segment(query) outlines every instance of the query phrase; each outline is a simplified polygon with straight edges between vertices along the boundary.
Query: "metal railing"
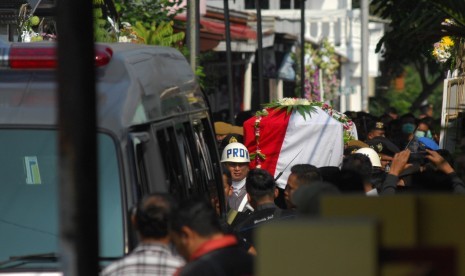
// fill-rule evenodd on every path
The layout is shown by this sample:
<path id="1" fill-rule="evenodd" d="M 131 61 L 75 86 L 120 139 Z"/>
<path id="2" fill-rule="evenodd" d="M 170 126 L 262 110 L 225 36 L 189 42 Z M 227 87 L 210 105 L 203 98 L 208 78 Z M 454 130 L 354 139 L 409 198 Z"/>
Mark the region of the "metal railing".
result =
<path id="1" fill-rule="evenodd" d="M 444 80 L 442 109 L 441 120 L 440 148 L 446 149 L 451 152 L 455 152 L 458 145 L 460 144 L 465 128 L 464 120 L 465 120 L 464 112 L 465 102 L 465 76 L 458 76 L 460 77 L 448 78 Z"/>

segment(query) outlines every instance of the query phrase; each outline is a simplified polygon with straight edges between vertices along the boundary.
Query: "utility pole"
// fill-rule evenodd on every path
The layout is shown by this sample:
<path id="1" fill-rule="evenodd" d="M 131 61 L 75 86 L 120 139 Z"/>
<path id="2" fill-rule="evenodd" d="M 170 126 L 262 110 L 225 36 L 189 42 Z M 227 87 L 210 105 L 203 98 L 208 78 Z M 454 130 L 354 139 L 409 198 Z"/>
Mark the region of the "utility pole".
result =
<path id="1" fill-rule="evenodd" d="M 189 0 L 187 8 L 187 41 L 189 52 L 189 61 L 192 69 L 195 73 L 197 66 L 197 57 L 199 53 L 199 15 L 200 17 L 199 10 L 199 0 Z"/>
<path id="2" fill-rule="evenodd" d="M 368 81 L 369 73 L 368 63 L 369 53 L 369 31 L 368 26 L 369 22 L 368 18 L 369 16 L 369 0 L 361 0 L 361 44 L 362 42 L 361 49 L 361 83 L 362 111 L 368 112 L 368 95 L 369 85 Z"/>
<path id="3" fill-rule="evenodd" d="M 57 75 L 58 85 L 57 97 L 58 101 L 58 112 L 57 116 L 59 131 L 59 160 L 60 238 L 60 256 L 63 274 L 75 276 L 84 275 L 98 275 L 99 270 L 98 213 L 97 147 L 96 130 L 96 95 L 94 63 L 93 10 L 92 0 L 79 1 L 71 0 L 56 1 L 57 5 L 58 55 L 58 71 Z"/>
<path id="4" fill-rule="evenodd" d="M 300 79 L 301 93 L 301 97 L 305 99 L 305 26 L 306 22 L 305 15 L 305 0 L 300 0 L 301 2 L 301 30 L 300 29 L 301 35 L 301 39 L 300 37 L 301 43 L 301 51 L 300 62 L 301 64 L 300 71 L 301 81 Z"/>
<path id="5" fill-rule="evenodd" d="M 257 15 L 257 31 L 258 53 L 258 80 L 259 102 L 259 106 L 258 104 L 259 110 L 262 103 L 263 105 L 265 101 L 264 93 L 263 74 L 263 42 L 262 44 L 263 36 L 262 29 L 261 4 L 261 0 L 255 0 L 255 3 Z"/>
<path id="6" fill-rule="evenodd" d="M 229 4 L 228 0 L 224 0 L 224 11 L 225 25 L 226 47 L 227 70 L 227 80 L 229 100 L 229 119 L 231 124 L 234 124 L 235 111 L 234 109 L 235 103 L 233 85 L 233 80 L 232 76 L 233 72 L 232 67 L 231 39 L 230 30 L 230 23 Z"/>

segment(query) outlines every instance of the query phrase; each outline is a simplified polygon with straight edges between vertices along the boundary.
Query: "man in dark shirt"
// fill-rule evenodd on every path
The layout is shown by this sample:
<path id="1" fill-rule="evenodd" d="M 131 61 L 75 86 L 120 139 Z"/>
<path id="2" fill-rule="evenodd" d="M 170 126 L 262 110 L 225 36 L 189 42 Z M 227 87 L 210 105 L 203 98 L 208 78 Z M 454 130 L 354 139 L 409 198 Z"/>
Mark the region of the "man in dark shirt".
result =
<path id="1" fill-rule="evenodd" d="M 209 275 L 240 276 L 253 275 L 254 261 L 254 257 L 246 252 L 244 248 L 238 245 L 237 238 L 233 235 L 227 235 L 222 232 L 220 223 L 213 208 L 206 201 L 200 200 L 190 200 L 183 203 L 179 209 L 175 213 L 171 221 L 172 238 L 175 245 L 181 255 L 189 262 L 174 275 Z"/>
<path id="2" fill-rule="evenodd" d="M 249 202 L 254 209 L 252 213 L 235 224 L 234 228 L 238 235 L 248 243 L 254 246 L 253 234 L 255 229 L 262 224 L 277 220 L 290 219 L 295 217 L 295 212 L 291 210 L 283 210 L 275 205 L 274 200 L 277 197 L 278 193 L 275 182 L 272 175 L 268 171 L 261 169 L 254 169 L 249 172 L 246 181 L 246 189 Z"/>
<path id="3" fill-rule="evenodd" d="M 308 164 L 297 164 L 291 167 L 291 173 L 288 178 L 286 187 L 285 188 L 285 198 L 286 204 L 288 209 L 292 209 L 296 207 L 292 200 L 292 196 L 295 190 L 297 190 L 300 186 L 305 185 L 310 185 L 315 182 L 322 181 L 322 177 L 320 172 L 318 168 L 312 165 Z"/>

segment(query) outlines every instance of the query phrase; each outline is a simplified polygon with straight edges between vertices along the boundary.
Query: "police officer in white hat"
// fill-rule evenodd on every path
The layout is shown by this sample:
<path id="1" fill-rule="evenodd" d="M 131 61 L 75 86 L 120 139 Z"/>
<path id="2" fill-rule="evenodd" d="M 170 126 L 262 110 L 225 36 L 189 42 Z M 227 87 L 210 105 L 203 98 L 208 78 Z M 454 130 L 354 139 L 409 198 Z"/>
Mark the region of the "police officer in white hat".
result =
<path id="1" fill-rule="evenodd" d="M 221 161 L 230 172 L 232 180 L 232 193 L 228 200 L 228 204 L 230 208 L 240 212 L 242 212 L 248 203 L 246 194 L 247 194 L 245 186 L 246 180 L 249 170 L 249 161 L 250 163 L 249 153 L 246 147 L 242 143 L 234 142 L 227 145 L 223 150 L 222 154 Z"/>

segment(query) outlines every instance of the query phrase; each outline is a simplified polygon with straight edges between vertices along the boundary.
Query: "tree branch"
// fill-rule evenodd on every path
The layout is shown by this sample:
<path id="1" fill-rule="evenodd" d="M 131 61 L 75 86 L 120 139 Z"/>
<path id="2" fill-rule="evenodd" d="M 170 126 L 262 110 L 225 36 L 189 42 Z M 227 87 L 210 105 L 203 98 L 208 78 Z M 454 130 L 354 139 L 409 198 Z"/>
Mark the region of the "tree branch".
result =
<path id="1" fill-rule="evenodd" d="M 424 100 L 425 100 L 431 95 L 434 90 L 444 79 L 444 78 L 440 73 L 432 82 L 428 84 L 426 81 L 426 85 L 422 84 L 423 88 L 422 91 L 417 97 L 412 104 L 409 110 L 412 112 L 416 111 L 420 107 Z M 420 75 L 420 76 L 426 73 L 419 71 Z M 425 79 L 426 80 L 426 76 Z"/>

